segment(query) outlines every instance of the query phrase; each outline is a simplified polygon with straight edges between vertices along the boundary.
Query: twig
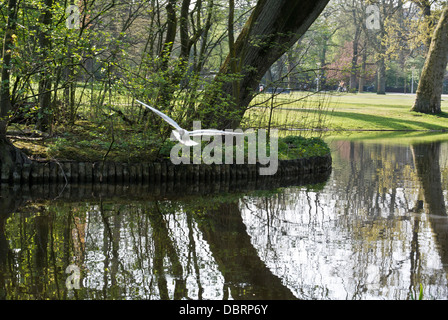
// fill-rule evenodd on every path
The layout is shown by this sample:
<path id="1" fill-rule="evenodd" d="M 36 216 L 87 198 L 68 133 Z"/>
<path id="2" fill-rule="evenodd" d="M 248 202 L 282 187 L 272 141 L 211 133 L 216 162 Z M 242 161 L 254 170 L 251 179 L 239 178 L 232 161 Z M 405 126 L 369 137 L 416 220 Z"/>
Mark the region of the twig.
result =
<path id="1" fill-rule="evenodd" d="M 62 194 L 66 188 L 68 184 L 68 179 L 62 166 L 58 160 L 52 157 L 50 158 L 58 165 L 61 170 L 65 180 L 65 184 L 58 196 L 52 200 L 56 200 L 62 196 Z"/>

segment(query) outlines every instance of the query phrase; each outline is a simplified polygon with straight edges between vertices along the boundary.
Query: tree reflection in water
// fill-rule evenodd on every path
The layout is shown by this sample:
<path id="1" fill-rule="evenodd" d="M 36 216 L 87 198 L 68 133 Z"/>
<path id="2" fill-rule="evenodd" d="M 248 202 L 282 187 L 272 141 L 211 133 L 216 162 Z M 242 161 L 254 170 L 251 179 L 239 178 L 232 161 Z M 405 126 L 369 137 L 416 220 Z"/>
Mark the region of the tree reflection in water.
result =
<path id="1" fill-rule="evenodd" d="M 414 166 L 412 147 L 340 142 L 333 145 L 334 165 L 332 177 L 323 190 L 287 188 L 281 195 L 267 199 L 249 199 L 243 212 L 243 218 L 255 247 L 273 273 L 279 275 L 297 297 L 311 299 L 406 299 L 418 296 L 419 284 L 423 284 L 426 298 L 446 298 L 448 294 L 446 287 L 446 251 L 447 219 L 443 209 L 446 195 L 442 190 L 447 190 L 447 181 L 441 180 L 441 172 L 447 172 L 446 158 L 438 157 L 429 151 L 435 146 L 430 144 L 420 146 L 420 153 L 432 172 L 422 172 L 420 163 L 416 161 Z M 447 148 L 446 144 L 438 144 L 440 148 Z M 427 184 L 422 177 L 432 183 Z"/>
<path id="2" fill-rule="evenodd" d="M 301 187 L 274 188 L 269 191 L 259 191 L 178 196 L 158 191 L 129 191 L 124 197 L 77 200 L 62 197 L 57 200 L 29 201 L 13 192 L 2 191 L 0 203 L 0 297 L 4 299 L 299 299 L 408 299 L 417 293 L 422 282 L 426 298 L 448 298 L 446 268 L 448 264 L 446 198 L 448 168 L 446 155 L 447 143 L 437 143 L 408 146 L 339 142 L 333 144 L 334 171 L 326 183 Z M 68 276 L 65 272 L 68 265 L 77 265 L 81 272 L 81 289 L 68 291 L 65 282 Z"/>

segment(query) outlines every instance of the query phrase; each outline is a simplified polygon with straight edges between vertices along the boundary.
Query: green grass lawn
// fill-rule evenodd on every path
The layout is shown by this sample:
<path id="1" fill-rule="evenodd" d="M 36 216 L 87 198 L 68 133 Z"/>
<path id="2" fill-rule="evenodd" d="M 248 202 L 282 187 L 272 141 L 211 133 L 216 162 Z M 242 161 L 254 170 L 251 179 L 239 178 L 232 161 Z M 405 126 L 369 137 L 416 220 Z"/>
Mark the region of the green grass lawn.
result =
<path id="1" fill-rule="evenodd" d="M 420 131 L 443 130 L 448 130 L 448 96 L 443 96 L 442 107 L 443 114 L 437 115 L 427 115 L 409 111 L 415 100 L 415 95 L 393 94 L 379 95 L 370 93 L 356 94 L 350 94 L 322 93 L 302 99 L 306 93 L 294 93 L 290 95 L 278 95 L 274 102 L 274 106 L 279 106 L 274 110 L 273 117 L 274 124 L 288 123 L 288 128 L 303 129 L 326 129 L 340 131 L 370 131 L 383 130 L 405 131 L 416 130 Z M 264 115 L 264 119 L 259 123 L 267 123 L 269 108 L 254 108 L 251 116 L 254 117 L 254 111 Z M 257 97 L 259 103 L 265 97 Z M 264 105 L 270 106 L 270 103 Z"/>
<path id="2" fill-rule="evenodd" d="M 260 95 L 253 102 L 252 107 L 246 114 L 244 128 L 251 127 L 267 128 L 270 111 L 269 107 L 273 106 L 272 121 L 272 128 L 282 128 L 291 129 L 279 132 L 282 138 L 291 135 L 314 136 L 330 139 L 334 137 L 354 140 L 358 139 L 374 141 L 383 140 L 410 142 L 408 141 L 447 140 L 448 122 L 448 96 L 444 96 L 442 108 L 444 112 L 438 116 L 421 114 L 410 111 L 416 95 L 389 94 L 385 95 L 367 94 L 350 94 L 322 93 L 310 95 L 304 91 L 291 94 L 281 94 L 272 101 L 267 93 Z M 95 161 L 102 160 L 107 153 L 109 160 L 124 161 L 136 161 L 149 160 L 164 153 L 157 151 L 161 142 L 156 139 L 155 134 L 144 129 L 144 125 L 130 127 L 116 118 L 111 118 L 106 116 L 86 117 L 90 120 L 78 120 L 73 127 L 55 127 L 53 135 L 38 142 L 24 139 L 13 139 L 16 146 L 25 150 L 30 155 L 46 158 L 69 159 L 79 159 Z M 319 145 L 302 149 L 286 148 L 288 156 L 304 156 L 310 152 L 321 152 Z M 11 130 L 19 132 L 24 129 L 11 126 Z M 115 119 L 113 128 L 111 124 L 111 119 Z M 112 131 L 114 138 L 113 144 L 111 136 Z"/>

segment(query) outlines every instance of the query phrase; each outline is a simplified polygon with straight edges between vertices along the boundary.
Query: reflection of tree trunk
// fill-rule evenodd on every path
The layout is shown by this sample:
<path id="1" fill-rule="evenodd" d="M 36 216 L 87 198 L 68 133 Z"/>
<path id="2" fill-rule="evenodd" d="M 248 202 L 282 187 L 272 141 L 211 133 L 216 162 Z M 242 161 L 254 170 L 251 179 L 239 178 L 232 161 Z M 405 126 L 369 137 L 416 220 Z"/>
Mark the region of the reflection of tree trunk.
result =
<path id="1" fill-rule="evenodd" d="M 8 266 L 8 262 L 10 257 L 11 251 L 7 237 L 6 239 L 5 228 L 6 222 L 12 212 L 13 212 L 18 208 L 21 201 L 17 201 L 13 192 L 12 193 L 10 189 L 2 190 L 0 198 L 0 209 L 1 207 L 0 216 L 0 300 L 4 300 L 8 298 L 7 293 L 6 282 L 9 277 L 8 274 L 10 269 Z"/>
<path id="2" fill-rule="evenodd" d="M 238 203 L 225 203 L 219 205 L 217 209 L 209 211 L 208 219 L 198 223 L 204 238 L 209 244 L 214 257 L 225 280 L 225 287 L 230 288 L 233 299 L 283 299 L 297 299 L 288 288 L 284 286 L 281 280 L 270 271 L 259 257 L 257 252 L 253 245 L 244 225 L 239 208 Z"/>
<path id="3" fill-rule="evenodd" d="M 6 221 L 10 214 L 1 213 L 0 216 L 0 300 L 6 300 L 7 296 L 7 292 L 6 283 L 7 275 L 6 275 L 8 268 L 8 257 L 10 253 L 9 243 L 6 237 L 5 232 L 5 227 Z"/>
<path id="4" fill-rule="evenodd" d="M 178 300 L 187 296 L 187 290 L 185 281 L 183 278 L 183 268 L 172 239 L 169 234 L 166 222 L 163 218 L 164 217 L 157 206 L 157 211 L 149 215 L 149 217 L 153 231 L 154 251 L 154 270 L 158 276 L 158 286 L 160 294 L 162 300 L 167 300 L 169 298 L 163 262 L 166 255 L 168 257 L 171 263 L 172 273 L 175 278 L 174 300 Z"/>
<path id="5" fill-rule="evenodd" d="M 446 210 L 444 200 L 443 190 L 441 180 L 441 172 L 439 163 L 440 151 L 440 143 L 433 143 L 429 144 L 420 144 L 412 146 L 412 150 L 414 158 L 414 161 L 419 179 L 420 179 L 427 208 L 428 213 L 432 215 L 446 215 Z"/>
<path id="6" fill-rule="evenodd" d="M 36 286 L 36 292 L 37 296 L 45 297 L 45 286 L 48 280 L 48 263 L 47 254 L 49 235 L 49 224 L 50 220 L 47 214 L 44 215 L 36 216 L 35 221 L 35 236 L 36 254 L 35 258 L 36 260 L 36 264 L 37 278 L 35 282 Z"/>
<path id="7" fill-rule="evenodd" d="M 423 209 L 423 200 L 417 200 L 415 207 L 410 211 L 416 214 L 414 221 L 412 232 L 412 239 L 410 245 L 410 278 L 409 293 L 413 292 L 414 296 L 418 295 L 417 291 L 420 277 L 421 265 L 421 258 L 419 242 L 419 238 L 421 218 L 420 214 L 422 213 Z M 419 191 L 418 199 L 421 199 L 421 192 Z"/>
<path id="8" fill-rule="evenodd" d="M 430 223 L 434 233 L 437 246 L 443 265 L 448 267 L 448 222 L 446 218 L 447 214 L 441 180 L 441 171 L 439 163 L 440 153 L 440 141 L 435 143 L 415 145 L 411 147 L 413 153 L 416 170 L 421 183 L 426 204 L 426 209 Z"/>
<path id="9" fill-rule="evenodd" d="M 412 236 L 410 252 L 410 281 L 409 292 L 411 292 L 417 288 L 418 284 L 420 265 L 420 253 L 418 237 L 419 231 L 420 219 L 418 215 L 415 219 L 412 232 Z M 416 292 L 413 293 L 417 296 Z"/>
<path id="10" fill-rule="evenodd" d="M 192 215 L 191 214 L 187 214 L 187 219 L 189 234 L 188 236 L 189 240 L 189 245 L 188 243 L 189 251 L 189 259 L 193 259 L 193 264 L 194 270 L 196 274 L 196 282 L 198 289 L 198 300 L 202 300 L 202 297 L 204 290 L 200 280 L 200 269 L 198 260 L 198 256 L 196 250 L 196 246 L 194 236 L 194 231 Z"/>
<path id="11" fill-rule="evenodd" d="M 119 255 L 121 235 L 121 222 L 123 215 L 120 215 L 119 210 L 113 217 L 113 229 L 111 233 L 112 250 L 111 269 L 111 282 L 112 286 L 117 288 L 117 293 L 116 291 L 117 296 L 122 297 L 121 286 L 118 285 L 117 277 L 119 270 L 120 259 Z"/>

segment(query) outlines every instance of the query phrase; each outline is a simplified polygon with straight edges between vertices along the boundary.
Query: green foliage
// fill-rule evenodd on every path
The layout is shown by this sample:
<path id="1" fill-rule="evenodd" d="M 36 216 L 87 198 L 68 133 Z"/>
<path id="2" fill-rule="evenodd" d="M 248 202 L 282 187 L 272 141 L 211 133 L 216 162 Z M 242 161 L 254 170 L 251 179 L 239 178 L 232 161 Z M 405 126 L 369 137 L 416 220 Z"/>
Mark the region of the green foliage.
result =
<path id="1" fill-rule="evenodd" d="M 300 136 L 288 136 L 279 140 L 279 155 L 280 159 L 296 159 L 313 157 L 318 156 L 323 156 L 328 155 L 331 151 L 329 147 L 322 139 L 313 137 L 314 138 L 307 138 Z"/>
<path id="2" fill-rule="evenodd" d="M 423 290 L 423 286 L 424 285 L 420 284 L 420 289 L 419 296 L 418 300 L 423 300 L 423 294 L 424 294 Z"/>
<path id="3" fill-rule="evenodd" d="M 64 132 L 57 132 L 56 136 L 46 141 L 47 149 L 47 156 L 51 158 L 84 161 L 102 161 L 107 153 L 107 160 L 124 162 L 141 161 L 150 161 L 162 156 L 160 154 L 159 145 L 165 145 L 155 136 L 141 130 L 131 130 L 121 126 L 112 131 L 104 125 L 100 125 L 84 121 Z"/>
<path id="4" fill-rule="evenodd" d="M 411 291 L 411 300 L 419 300 L 419 301 L 423 300 L 424 296 L 424 293 L 423 286 L 424 285 L 420 284 L 419 289 L 419 293 L 418 298 L 414 297 L 413 293 Z"/>
<path id="5" fill-rule="evenodd" d="M 61 132 L 57 131 L 55 137 L 45 140 L 46 148 L 46 157 L 51 158 L 84 161 L 101 161 L 108 151 L 107 160 L 129 162 L 142 161 L 152 161 L 166 159 L 170 159 L 171 150 L 179 142 L 168 139 L 163 140 L 157 135 L 145 132 L 143 128 L 138 127 L 132 130 L 117 124 L 113 133 L 104 125 L 82 121 L 68 131 Z M 324 141 L 318 138 L 306 138 L 298 136 L 279 137 L 278 146 L 279 159 L 295 159 L 326 155 L 331 151 Z M 243 146 L 244 160 L 248 164 L 249 139 L 245 138 Z M 225 163 L 226 149 L 227 147 L 223 139 L 222 146 L 222 162 Z M 241 144 L 232 145 L 232 153 L 235 158 Z M 202 141 L 201 154 L 205 147 L 214 140 L 209 141 Z M 266 153 L 270 156 L 270 146 L 268 141 Z M 255 133 L 255 141 L 259 141 Z M 255 147 L 258 155 L 258 146 Z"/>

